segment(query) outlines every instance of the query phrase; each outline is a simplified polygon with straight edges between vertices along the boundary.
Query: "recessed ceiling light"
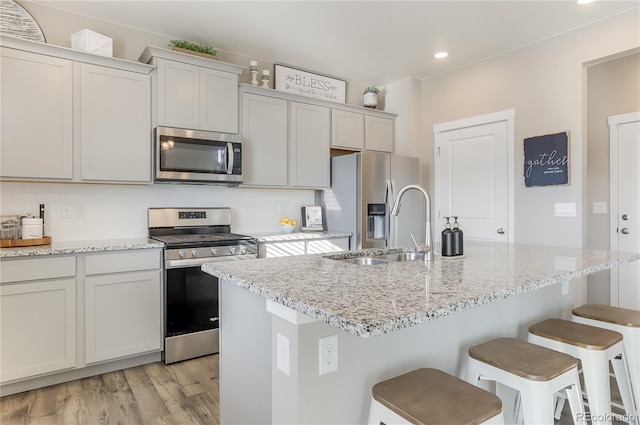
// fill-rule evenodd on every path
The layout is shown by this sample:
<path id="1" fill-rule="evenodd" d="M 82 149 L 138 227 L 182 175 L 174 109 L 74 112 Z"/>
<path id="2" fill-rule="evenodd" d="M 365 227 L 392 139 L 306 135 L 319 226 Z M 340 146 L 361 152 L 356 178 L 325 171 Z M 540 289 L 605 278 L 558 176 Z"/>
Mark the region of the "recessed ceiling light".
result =
<path id="1" fill-rule="evenodd" d="M 434 56 L 437 59 L 442 59 L 447 57 L 448 56 L 448 52 L 444 51 L 439 51 L 435 53 Z"/>

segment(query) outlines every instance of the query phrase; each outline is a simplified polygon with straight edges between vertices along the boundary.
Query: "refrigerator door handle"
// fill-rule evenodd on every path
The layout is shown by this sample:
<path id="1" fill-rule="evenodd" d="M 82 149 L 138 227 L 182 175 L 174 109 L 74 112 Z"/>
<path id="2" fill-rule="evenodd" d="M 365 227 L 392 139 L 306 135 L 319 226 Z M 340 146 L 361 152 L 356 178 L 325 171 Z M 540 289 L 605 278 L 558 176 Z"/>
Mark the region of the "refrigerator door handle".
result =
<path id="1" fill-rule="evenodd" d="M 385 241 L 385 247 L 389 247 L 391 242 L 391 211 L 393 204 L 395 200 L 394 181 L 392 180 L 387 180 L 386 183 L 385 202 L 386 206 Z"/>

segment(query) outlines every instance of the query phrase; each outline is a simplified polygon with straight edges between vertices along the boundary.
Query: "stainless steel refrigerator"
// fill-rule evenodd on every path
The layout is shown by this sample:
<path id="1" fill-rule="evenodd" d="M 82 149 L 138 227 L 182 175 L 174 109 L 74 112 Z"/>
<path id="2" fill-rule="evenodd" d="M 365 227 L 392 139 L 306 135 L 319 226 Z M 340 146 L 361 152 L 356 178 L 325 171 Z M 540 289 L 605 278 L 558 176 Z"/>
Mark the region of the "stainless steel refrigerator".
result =
<path id="1" fill-rule="evenodd" d="M 331 188 L 318 193 L 318 202 L 324 206 L 327 229 L 331 231 L 348 231 L 352 233 L 350 249 L 397 247 L 413 247 L 412 234 L 419 244 L 424 243 L 425 226 L 424 199 L 417 191 L 408 191 L 402 200 L 402 208 L 398 217 L 391 217 L 390 212 L 396 195 L 402 187 L 411 184 L 419 184 L 419 162 L 417 158 L 374 152 L 361 152 L 352 154 L 333 156 L 331 166 Z"/>

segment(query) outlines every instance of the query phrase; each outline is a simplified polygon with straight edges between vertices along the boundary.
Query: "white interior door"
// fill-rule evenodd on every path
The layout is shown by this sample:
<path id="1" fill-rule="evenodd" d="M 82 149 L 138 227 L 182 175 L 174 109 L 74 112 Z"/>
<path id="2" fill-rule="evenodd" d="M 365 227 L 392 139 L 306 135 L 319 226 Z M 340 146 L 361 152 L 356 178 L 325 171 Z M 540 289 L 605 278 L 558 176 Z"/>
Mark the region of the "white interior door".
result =
<path id="1" fill-rule="evenodd" d="M 435 222 L 436 236 L 444 227 L 444 217 L 457 216 L 465 239 L 513 242 L 513 127 L 514 111 L 503 112 L 434 126 L 435 140 L 436 188 Z"/>
<path id="2" fill-rule="evenodd" d="M 640 170 L 638 166 L 640 162 L 640 112 L 626 114 L 609 117 L 610 133 L 611 228 L 610 241 L 610 248 L 615 251 L 632 252 L 640 252 Z M 612 268 L 610 273 L 611 279 L 611 305 L 631 309 L 640 310 L 640 262 L 636 261 Z"/>

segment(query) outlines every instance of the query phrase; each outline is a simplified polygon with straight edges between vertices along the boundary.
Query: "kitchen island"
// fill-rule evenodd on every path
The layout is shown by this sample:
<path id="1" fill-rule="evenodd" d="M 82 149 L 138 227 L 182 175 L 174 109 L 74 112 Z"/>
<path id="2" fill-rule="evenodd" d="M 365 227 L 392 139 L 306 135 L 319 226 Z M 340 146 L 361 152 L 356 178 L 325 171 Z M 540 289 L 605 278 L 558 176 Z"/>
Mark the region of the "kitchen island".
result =
<path id="1" fill-rule="evenodd" d="M 367 416 L 371 386 L 377 382 L 419 367 L 433 367 L 464 377 L 466 352 L 469 346 L 496 336 L 526 337 L 528 324 L 549 317 L 569 317 L 571 308 L 586 301 L 586 285 L 582 277 L 627 262 L 640 260 L 640 254 L 512 244 L 468 242 L 464 258 L 447 259 L 439 256 L 432 262 L 417 261 L 393 262 L 365 266 L 339 260 L 348 257 L 381 254 L 390 250 L 365 250 L 340 253 L 210 264 L 203 265 L 203 270 L 221 278 L 221 301 L 220 398 L 222 423 L 364 423 Z M 337 371 L 319 375 L 319 339 L 337 334 L 338 343 L 333 362 L 337 362 Z"/>

